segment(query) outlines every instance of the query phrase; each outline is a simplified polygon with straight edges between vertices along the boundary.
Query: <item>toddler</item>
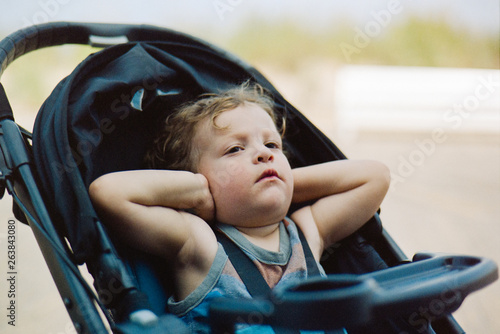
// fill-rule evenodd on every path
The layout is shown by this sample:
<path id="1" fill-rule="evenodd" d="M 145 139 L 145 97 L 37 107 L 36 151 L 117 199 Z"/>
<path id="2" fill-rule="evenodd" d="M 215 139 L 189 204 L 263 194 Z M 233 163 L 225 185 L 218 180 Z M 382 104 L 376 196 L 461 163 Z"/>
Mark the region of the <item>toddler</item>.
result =
<path id="1" fill-rule="evenodd" d="M 211 299 L 222 296 L 251 298 L 223 248 L 217 241 L 214 230 L 221 231 L 249 256 L 271 288 L 291 280 L 307 278 L 308 274 L 297 229 L 302 231 L 317 262 L 324 249 L 354 232 L 370 219 L 379 207 L 388 189 L 390 178 L 388 169 L 378 162 L 342 160 L 292 169 L 283 150 L 282 136 L 286 125 L 273 110 L 273 102 L 260 86 L 247 83 L 219 94 L 205 95 L 198 100 L 184 106 L 168 118 L 163 129 L 146 158 L 151 169 L 119 172 L 102 175 L 90 185 L 89 193 L 97 211 L 111 232 L 132 246 L 163 258 L 173 269 L 175 293 L 168 302 L 169 311 L 184 319 L 194 331 L 208 332 L 207 317 L 208 304 Z M 291 203 L 313 202 L 286 216 Z"/>

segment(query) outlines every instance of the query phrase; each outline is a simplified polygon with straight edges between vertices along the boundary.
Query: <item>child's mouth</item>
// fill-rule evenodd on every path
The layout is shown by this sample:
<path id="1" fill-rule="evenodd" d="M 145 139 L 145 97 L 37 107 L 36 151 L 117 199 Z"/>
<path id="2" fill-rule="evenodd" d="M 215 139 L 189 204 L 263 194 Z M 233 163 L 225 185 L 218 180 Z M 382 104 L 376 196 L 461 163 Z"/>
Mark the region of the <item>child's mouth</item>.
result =
<path id="1" fill-rule="evenodd" d="M 275 178 L 279 178 L 279 176 L 276 170 L 272 169 L 267 169 L 261 174 L 257 181 L 258 182 L 262 181 L 263 180 L 271 179 Z"/>

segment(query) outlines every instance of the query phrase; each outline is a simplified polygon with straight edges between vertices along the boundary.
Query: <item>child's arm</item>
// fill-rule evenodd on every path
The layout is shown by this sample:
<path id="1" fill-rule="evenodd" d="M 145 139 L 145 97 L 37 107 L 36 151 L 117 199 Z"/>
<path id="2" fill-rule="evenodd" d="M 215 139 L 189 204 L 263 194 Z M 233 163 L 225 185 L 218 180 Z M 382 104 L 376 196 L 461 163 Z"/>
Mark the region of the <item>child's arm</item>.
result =
<path id="1" fill-rule="evenodd" d="M 390 181 L 390 174 L 388 168 L 383 164 L 373 161 L 363 161 L 341 160 L 301 168 L 293 169 L 294 183 L 294 193 L 292 201 L 297 202 L 316 200 L 312 205 L 301 208 L 292 214 L 291 218 L 301 227 L 315 254 L 319 258 L 323 250 L 332 244 L 346 237 L 355 231 L 368 221 L 378 209 L 388 189 Z"/>
<path id="2" fill-rule="evenodd" d="M 162 256 L 167 260 L 186 261 L 203 261 L 203 257 L 197 258 L 197 254 L 203 254 L 207 256 L 207 261 L 211 264 L 210 258 L 215 256 L 217 244 L 209 226 L 200 216 L 208 220 L 213 219 L 214 211 L 213 199 L 208 187 L 208 183 L 204 176 L 182 171 L 150 170 L 140 170 L 106 174 L 97 179 L 90 185 L 89 192 L 97 211 L 110 230 L 129 244 L 147 252 Z M 197 215 L 187 213 L 183 209 L 193 209 Z M 198 265 L 199 263 L 184 263 L 188 265 Z"/>

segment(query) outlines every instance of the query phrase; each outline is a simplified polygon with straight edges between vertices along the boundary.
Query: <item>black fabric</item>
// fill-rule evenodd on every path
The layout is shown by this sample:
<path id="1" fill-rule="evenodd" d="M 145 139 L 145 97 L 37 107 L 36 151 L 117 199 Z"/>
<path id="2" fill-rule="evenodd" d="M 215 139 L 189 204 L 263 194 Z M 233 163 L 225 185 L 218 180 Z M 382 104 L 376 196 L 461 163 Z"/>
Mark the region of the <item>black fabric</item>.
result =
<path id="1" fill-rule="evenodd" d="M 353 234 L 338 244 L 333 245 L 322 253 L 321 263 L 327 273 L 342 273 L 361 274 L 371 272 L 388 268 L 388 266 L 378 253 L 372 244 L 360 235 L 358 234 Z"/>

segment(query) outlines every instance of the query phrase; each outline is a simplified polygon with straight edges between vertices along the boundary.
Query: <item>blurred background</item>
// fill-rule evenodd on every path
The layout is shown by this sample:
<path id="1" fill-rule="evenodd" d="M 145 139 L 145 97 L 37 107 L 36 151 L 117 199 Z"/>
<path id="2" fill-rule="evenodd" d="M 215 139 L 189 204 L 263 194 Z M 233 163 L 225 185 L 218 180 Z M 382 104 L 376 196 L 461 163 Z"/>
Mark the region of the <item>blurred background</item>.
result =
<path id="1" fill-rule="evenodd" d="M 349 1 L 240 0 L 180 1 L 135 1 L 19 0 L 2 2 L 0 13 L 0 39 L 25 26 L 53 21 L 70 21 L 151 24 L 183 31 L 211 42 L 243 58 L 262 72 L 284 96 L 334 141 L 349 158 L 380 160 L 390 167 L 392 175 L 392 186 L 382 207 L 382 219 L 387 230 L 409 257 L 420 250 L 484 256 L 500 262 L 500 124 L 500 72 L 499 68 L 500 6 L 498 0 L 458 1 L 447 0 L 425 1 L 369 0 Z M 16 327 L 8 326 L 4 316 L 0 316 L 0 333 L 75 333 L 29 227 L 18 223 L 18 310 Z M 38 109 L 57 83 L 94 49 L 80 46 L 65 46 L 40 51 L 23 56 L 10 66 L 1 79 L 13 107 L 17 123 L 31 130 Z M 468 333 L 500 333 L 500 283 L 497 282 L 467 298 L 454 316 Z M 7 221 L 13 219 L 10 196 L 0 200 L 0 272 L 6 273 Z M 0 310 L 7 308 L 7 287 L 3 282 L 0 286 Z"/>

